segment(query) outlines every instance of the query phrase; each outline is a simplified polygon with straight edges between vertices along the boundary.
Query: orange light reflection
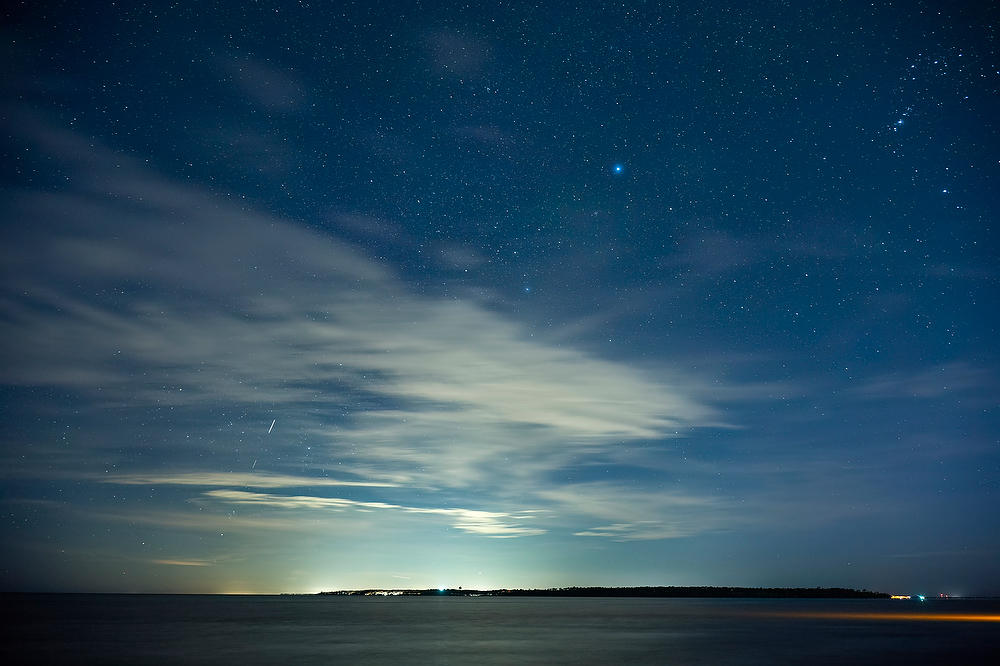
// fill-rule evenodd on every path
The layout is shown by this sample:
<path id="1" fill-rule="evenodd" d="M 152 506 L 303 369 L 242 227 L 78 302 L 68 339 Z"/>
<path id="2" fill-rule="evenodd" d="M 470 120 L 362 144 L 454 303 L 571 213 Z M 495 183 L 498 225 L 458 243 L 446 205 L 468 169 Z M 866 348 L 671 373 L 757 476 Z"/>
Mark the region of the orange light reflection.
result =
<path id="1" fill-rule="evenodd" d="M 879 620 L 886 621 L 929 621 L 962 622 L 1000 622 L 1000 614 L 919 613 L 904 613 L 894 612 L 890 613 L 862 612 L 788 612 L 786 613 L 768 613 L 760 614 L 769 617 L 775 617 L 809 619 Z"/>

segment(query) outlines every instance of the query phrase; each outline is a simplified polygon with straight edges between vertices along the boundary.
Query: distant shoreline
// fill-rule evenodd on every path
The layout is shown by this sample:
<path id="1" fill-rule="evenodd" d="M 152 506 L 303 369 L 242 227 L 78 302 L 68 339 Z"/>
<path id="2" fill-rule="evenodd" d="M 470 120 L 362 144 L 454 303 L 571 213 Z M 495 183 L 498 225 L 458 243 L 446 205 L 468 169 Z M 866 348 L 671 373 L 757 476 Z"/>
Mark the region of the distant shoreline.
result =
<path id="1" fill-rule="evenodd" d="M 452 589 L 376 589 L 329 591 L 319 592 L 318 595 L 345 596 L 388 596 L 473 597 L 480 596 L 503 597 L 628 597 L 651 598 L 744 598 L 877 599 L 890 599 L 889 593 L 843 588 L 765 588 L 702 586 L 694 587 L 656 586 L 652 587 L 573 587 L 538 589 L 498 589 L 494 590 Z"/>

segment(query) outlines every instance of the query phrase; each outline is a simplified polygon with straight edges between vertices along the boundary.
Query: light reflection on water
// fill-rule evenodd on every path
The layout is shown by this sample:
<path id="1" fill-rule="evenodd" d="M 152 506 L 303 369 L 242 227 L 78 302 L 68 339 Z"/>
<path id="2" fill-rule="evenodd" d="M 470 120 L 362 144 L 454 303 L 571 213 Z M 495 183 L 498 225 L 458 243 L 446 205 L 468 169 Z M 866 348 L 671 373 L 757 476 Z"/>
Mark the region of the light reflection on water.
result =
<path id="1" fill-rule="evenodd" d="M 749 613 L 757 616 L 791 619 L 834 619 L 868 621 L 945 622 L 1000 622 L 1000 614 L 956 612 L 898 612 L 890 611 L 868 612 L 808 611 L 772 612 Z"/>
<path id="2" fill-rule="evenodd" d="M 64 595 L 5 596 L 1 656 L 3 663 L 202 664 L 432 664 L 653 663 L 692 664 L 991 663 L 997 655 L 995 621 L 925 621 L 942 617 L 1000 615 L 1000 603 L 993 601 L 950 600 L 907 603 L 863 600 L 765 600 L 566 598 L 367 598 L 296 596 L 271 597 Z"/>

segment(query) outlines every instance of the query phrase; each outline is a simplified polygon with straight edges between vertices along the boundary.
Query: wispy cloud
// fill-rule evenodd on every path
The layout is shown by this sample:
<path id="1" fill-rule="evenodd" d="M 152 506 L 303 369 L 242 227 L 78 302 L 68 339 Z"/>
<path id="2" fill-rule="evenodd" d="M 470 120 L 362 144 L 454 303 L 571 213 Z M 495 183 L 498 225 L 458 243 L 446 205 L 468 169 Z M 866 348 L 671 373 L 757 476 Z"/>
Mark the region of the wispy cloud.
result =
<path id="1" fill-rule="evenodd" d="M 368 468 L 384 477 L 403 476 L 422 486 L 468 486 L 477 482 L 498 487 L 514 478 L 550 472 L 574 458 L 613 448 L 625 440 L 663 438 L 694 427 L 718 425 L 719 418 L 694 388 L 576 349 L 567 341 L 548 343 L 474 298 L 440 299 L 412 293 L 391 270 L 347 245 L 274 216 L 247 210 L 195 188 L 163 179 L 128 158 L 97 147 L 72 134 L 34 126 L 37 143 L 77 169 L 76 188 L 65 192 L 24 191 L 5 200 L 3 216 L 19 221 L 16 239 L 5 233 L 2 339 L 5 354 L 0 379 L 14 385 L 60 387 L 112 408 L 206 409 L 223 405 L 267 406 L 284 414 L 282 431 L 269 438 L 267 446 L 286 452 L 303 433 L 327 440 L 319 464 L 349 456 L 353 469 Z M 289 478 L 205 475 L 118 476 L 114 482 L 274 486 L 298 484 Z M 348 485 L 329 481 L 309 485 Z"/>
<path id="2" fill-rule="evenodd" d="M 215 563 L 210 561 L 194 559 L 155 559 L 150 561 L 155 564 L 170 566 L 193 567 L 203 567 L 214 566 Z"/>
<path id="3" fill-rule="evenodd" d="M 270 110 L 290 110 L 300 106 L 305 98 L 305 88 L 292 73 L 262 60 L 251 58 L 244 58 L 221 62 L 223 69 L 232 78 L 239 88 L 243 92 L 253 101 Z"/>
<path id="4" fill-rule="evenodd" d="M 739 269 L 761 259 L 763 253 L 759 243 L 747 238 L 741 238 L 720 230 L 702 230 L 683 239 L 674 253 L 661 260 L 664 266 L 689 269 L 700 275 L 713 275 Z"/>
<path id="5" fill-rule="evenodd" d="M 231 490 L 215 490 L 204 493 L 207 497 L 233 504 L 275 507 L 286 509 L 320 509 L 340 511 L 346 509 L 369 510 L 390 510 L 413 514 L 445 516 L 451 519 L 453 527 L 469 533 L 496 538 L 510 538 L 544 534 L 544 529 L 523 526 L 519 523 L 532 518 L 530 513 L 513 514 L 501 512 L 491 512 L 458 508 L 428 508 L 399 505 L 380 502 L 365 502 L 341 498 L 309 496 L 290 496 Z"/>
<path id="6" fill-rule="evenodd" d="M 399 484 L 376 481 L 356 481 L 333 479 L 322 477 L 310 477 L 263 473 L 203 472 L 186 473 L 109 475 L 98 478 L 103 483 L 126 485 L 145 485 L 222 486 L 238 486 L 262 488 L 339 486 L 346 487 L 395 487 Z"/>
<path id="7" fill-rule="evenodd" d="M 931 399 L 983 390 L 996 385 L 996 380 L 988 369 L 974 367 L 966 362 L 954 362 L 930 368 L 878 376 L 867 380 L 855 389 L 855 393 L 867 398 L 902 399 L 912 398 Z"/>
<path id="8" fill-rule="evenodd" d="M 602 520 L 608 522 L 573 533 L 575 536 L 608 538 L 617 541 L 650 540 L 684 537 L 725 528 L 745 521 L 746 510 L 733 501 L 723 497 L 673 490 L 638 488 L 629 489 L 610 482 L 593 482 L 566 485 L 540 491 L 539 495 L 553 504 L 553 509 L 563 515 L 574 515 L 583 520 Z"/>
<path id="9" fill-rule="evenodd" d="M 432 61 L 438 72 L 458 77 L 474 76 L 480 73 L 489 62 L 491 55 L 489 44 L 481 39 L 449 31 L 437 31 L 428 35 L 426 40 L 430 53 Z"/>

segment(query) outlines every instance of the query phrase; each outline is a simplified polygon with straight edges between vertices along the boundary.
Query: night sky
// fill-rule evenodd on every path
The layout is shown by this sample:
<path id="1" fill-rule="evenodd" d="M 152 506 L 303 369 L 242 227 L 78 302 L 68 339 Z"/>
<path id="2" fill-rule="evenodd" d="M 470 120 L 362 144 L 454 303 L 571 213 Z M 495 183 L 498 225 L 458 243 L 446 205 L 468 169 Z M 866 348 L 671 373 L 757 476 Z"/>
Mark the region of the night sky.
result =
<path id="1" fill-rule="evenodd" d="M 0 589 L 37 591 L 296 592 L 373 587 L 546 587 L 568 585 L 842 586 L 921 594 L 1000 594 L 1000 383 L 997 216 L 1000 211 L 1000 11 L 990 2 L 518 3 L 230 2 L 14 3 L 0 15 L 2 160 L 0 207 Z"/>

